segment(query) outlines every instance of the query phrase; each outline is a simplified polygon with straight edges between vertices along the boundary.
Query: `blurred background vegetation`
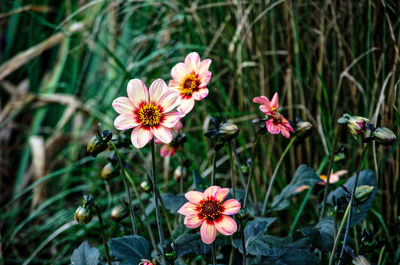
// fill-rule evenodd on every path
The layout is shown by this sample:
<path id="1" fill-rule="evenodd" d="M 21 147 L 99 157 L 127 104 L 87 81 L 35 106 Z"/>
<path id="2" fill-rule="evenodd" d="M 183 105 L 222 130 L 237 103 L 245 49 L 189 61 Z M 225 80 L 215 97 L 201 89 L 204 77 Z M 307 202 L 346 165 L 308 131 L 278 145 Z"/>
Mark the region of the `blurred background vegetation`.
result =
<path id="1" fill-rule="evenodd" d="M 191 51 L 197 51 L 202 59 L 211 58 L 212 78 L 209 85 L 210 96 L 196 105 L 194 110 L 183 121 L 188 140 L 185 146 L 185 158 L 192 162 L 190 169 L 207 175 L 214 143 L 203 136 L 212 116 L 219 116 L 216 105 L 242 129 L 236 142 L 243 163 L 248 158 L 257 130 L 250 120 L 263 116 L 251 99 L 260 95 L 272 96 L 274 92 L 279 92 L 282 113 L 293 122 L 297 116 L 314 125 L 312 136 L 292 150 L 280 172 L 274 193 L 281 191 L 300 164 L 306 163 L 316 170 L 331 149 L 337 118 L 344 112 L 369 117 L 373 124 L 387 126 L 399 135 L 399 85 L 400 5 L 394 0 L 304 1 L 299 0 L 231 1 L 162 1 L 52 0 L 46 1 L 2 0 L 0 12 L 0 200 L 2 206 L 0 214 L 0 264 L 65 264 L 76 247 L 85 239 L 102 249 L 98 221 L 86 226 L 76 225 L 72 217 L 82 195 L 91 192 L 103 210 L 108 237 L 131 233 L 128 218 L 117 224 L 108 217 L 112 208 L 123 200 L 123 187 L 119 178 L 106 183 L 99 175 L 111 152 L 103 154 L 94 159 L 86 154 L 86 143 L 95 134 L 98 121 L 115 133 L 112 120 L 117 116 L 111 105 L 112 99 L 126 94 L 126 85 L 130 78 L 140 78 L 148 85 L 158 77 L 169 80 L 171 68 Z M 363 166 L 376 172 L 380 189 L 373 208 L 363 225 L 370 228 L 376 239 L 376 262 L 380 249 L 389 239 L 397 246 L 400 226 L 399 213 L 400 182 L 399 178 L 399 139 L 392 147 L 373 146 Z M 262 201 L 272 171 L 289 140 L 280 136 L 266 135 L 259 146 L 253 191 Z M 146 179 L 149 149 L 124 148 L 123 154 L 128 164 L 128 170 L 137 184 Z M 347 169 L 354 174 L 362 146 L 347 133 L 343 133 L 341 140 L 346 159 L 334 164 L 334 170 Z M 160 189 L 177 194 L 179 189 L 172 173 L 179 164 L 179 158 L 163 159 L 159 157 L 158 177 L 165 179 Z M 269 233 L 286 236 L 304 194 L 299 194 L 290 209 L 274 214 L 280 217 Z M 321 189 L 315 189 L 300 220 L 299 226 L 317 222 L 316 208 L 321 199 Z M 229 162 L 226 149 L 221 149 L 216 157 L 221 163 L 217 170 L 217 184 L 229 184 Z M 190 189 L 193 181 L 190 175 L 184 189 Z M 142 192 L 141 197 L 146 203 L 151 195 Z M 388 247 L 385 255 L 395 255 Z"/>

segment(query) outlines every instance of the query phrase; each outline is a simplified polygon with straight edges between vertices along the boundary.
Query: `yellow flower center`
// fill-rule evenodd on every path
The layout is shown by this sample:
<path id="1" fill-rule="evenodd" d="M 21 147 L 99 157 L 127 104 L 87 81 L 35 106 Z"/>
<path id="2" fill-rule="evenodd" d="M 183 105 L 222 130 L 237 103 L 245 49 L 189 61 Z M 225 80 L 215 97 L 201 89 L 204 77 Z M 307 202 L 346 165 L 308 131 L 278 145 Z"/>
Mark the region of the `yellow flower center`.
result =
<path id="1" fill-rule="evenodd" d="M 161 120 L 162 116 L 162 114 L 160 108 L 152 103 L 148 103 L 148 104 L 143 105 L 138 112 L 139 119 L 143 126 L 155 126 L 159 124 Z"/>
<path id="2" fill-rule="evenodd" d="M 207 220 L 213 220 L 217 218 L 221 215 L 221 208 L 220 203 L 216 202 L 214 199 L 210 199 L 208 198 L 200 203 L 200 207 L 199 211 L 203 218 Z"/>
<path id="3" fill-rule="evenodd" d="M 198 80 L 195 74 L 191 73 L 193 74 L 186 75 L 181 84 L 181 88 L 180 90 L 182 95 L 187 96 L 191 96 L 193 93 L 194 92 L 198 90 L 199 81 Z"/>

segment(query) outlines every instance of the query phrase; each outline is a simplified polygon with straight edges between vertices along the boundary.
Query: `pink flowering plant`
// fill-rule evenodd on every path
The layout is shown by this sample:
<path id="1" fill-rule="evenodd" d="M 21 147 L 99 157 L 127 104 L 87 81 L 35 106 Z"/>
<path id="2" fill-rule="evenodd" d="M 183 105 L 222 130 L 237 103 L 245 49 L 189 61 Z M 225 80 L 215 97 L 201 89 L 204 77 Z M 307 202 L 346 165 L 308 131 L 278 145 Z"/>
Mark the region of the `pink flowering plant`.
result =
<path id="1" fill-rule="evenodd" d="M 95 156 L 103 152 L 112 152 L 114 164 L 105 168 L 101 175 L 114 176 L 106 179 L 108 187 L 121 175 L 125 190 L 125 202 L 113 210 L 113 220 L 120 222 L 129 216 L 131 228 L 127 229 L 124 236 L 107 240 L 101 214 L 93 196 L 85 196 L 83 203 L 76 211 L 75 218 L 79 223 L 90 223 L 96 210 L 102 232 L 102 236 L 108 264 L 112 264 L 112 257 L 124 264 L 172 264 L 176 261 L 190 263 L 202 257 L 206 263 L 223 264 L 321 264 L 321 260 L 328 260 L 331 265 L 349 255 L 352 244 L 348 239 L 350 228 L 361 224 L 374 201 L 378 189 L 374 173 L 370 170 L 359 170 L 370 142 L 389 145 L 396 141 L 396 137 L 390 129 L 383 127 L 374 128 L 367 118 L 345 114 L 337 122 L 338 132 L 324 161 L 317 169 L 300 163 L 292 176 L 285 176 L 290 181 L 282 188 L 278 188 L 274 180 L 284 177 L 281 173 L 286 156 L 294 146 L 301 146 L 306 138 L 311 135 L 313 123 L 297 118 L 293 124 L 280 112 L 278 92 L 274 93 L 271 100 L 263 95 L 252 98 L 253 104 L 250 108 L 258 107 L 261 112 L 256 111 L 251 115 L 261 117 L 252 121 L 258 125 L 258 129 L 253 127 L 255 137 L 239 134 L 240 130 L 234 119 L 228 120 L 216 98 L 207 99 L 211 77 L 210 59 L 201 60 L 198 53 L 192 52 L 170 69 L 171 78 L 168 85 L 160 78 L 152 82 L 149 88 L 138 78 L 127 81 L 126 96 L 117 97 L 112 103 L 115 113 L 114 125 L 117 132 L 103 131 L 99 127 L 97 136 L 92 138 L 87 151 Z M 355 139 L 360 139 L 364 145 L 358 168 L 352 177 L 345 179 L 348 170 L 339 168 L 335 163 L 335 153 L 339 152 L 340 131 L 346 126 Z M 197 144 L 196 140 L 184 145 L 187 133 L 191 138 L 195 102 L 202 100 L 204 106 L 215 106 L 217 116 L 207 116 L 201 127 L 209 139 L 210 150 L 203 160 L 193 159 L 193 149 Z M 263 146 L 269 143 L 277 144 L 282 141 L 287 145 L 283 152 L 270 155 L 277 161 L 272 171 L 256 171 L 257 158 L 262 152 Z M 316 217 L 306 224 L 299 221 L 307 201 L 312 199 L 319 204 Z M 293 222 L 283 236 L 277 229 L 281 211 L 296 211 Z M 87 251 L 95 255 L 97 250 L 85 243 L 74 252 L 73 262 Z M 237 137 L 250 138 L 249 156 L 238 153 L 246 149 L 237 146 Z M 147 168 L 145 178 L 133 175 L 137 167 Z M 180 175 L 170 179 L 169 163 L 178 166 L 174 173 Z M 164 168 L 164 183 L 159 184 L 160 167 Z M 184 177 L 190 168 L 193 172 L 193 180 Z M 293 197 L 303 201 L 300 206 L 293 204 Z M 255 179 L 260 186 L 265 174 L 265 183 L 256 189 Z M 159 156 L 155 150 L 155 144 L 161 146 Z M 124 135 L 129 135 L 130 142 L 122 141 Z M 162 185 L 164 190 L 172 186 L 172 192 L 162 192 Z M 136 187 L 140 180 L 140 190 Z"/>

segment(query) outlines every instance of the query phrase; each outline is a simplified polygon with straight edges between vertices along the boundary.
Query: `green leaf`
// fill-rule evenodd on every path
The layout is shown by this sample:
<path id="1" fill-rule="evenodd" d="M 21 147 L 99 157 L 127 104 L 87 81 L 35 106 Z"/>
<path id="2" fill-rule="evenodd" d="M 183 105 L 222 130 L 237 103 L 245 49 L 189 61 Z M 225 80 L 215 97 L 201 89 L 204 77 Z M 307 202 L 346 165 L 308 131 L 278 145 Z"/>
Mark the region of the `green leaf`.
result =
<path id="1" fill-rule="evenodd" d="M 314 226 L 303 228 L 298 230 L 303 234 L 308 237 L 313 245 L 317 247 L 320 251 L 324 252 L 328 252 L 332 250 L 333 245 L 334 241 L 334 220 L 332 216 L 328 216 L 323 219 Z"/>
<path id="2" fill-rule="evenodd" d="M 164 203 L 166 209 L 168 210 L 173 214 L 178 214 L 177 211 L 188 201 L 185 197 L 184 194 L 172 194 L 168 193 L 166 194 L 162 194 L 161 196 Z"/>
<path id="3" fill-rule="evenodd" d="M 199 255 L 206 254 L 210 251 L 210 245 L 203 243 L 199 234 L 184 234 L 180 236 L 175 240 L 175 249 L 177 252 L 178 257 L 180 257 L 187 254 L 192 253 Z"/>
<path id="4" fill-rule="evenodd" d="M 87 241 L 84 241 L 78 248 L 74 250 L 73 254 L 71 257 L 71 264 L 78 265 L 97 265 L 99 262 L 99 258 L 100 254 L 98 250 L 94 247 L 90 246 Z"/>
<path id="5" fill-rule="evenodd" d="M 121 261 L 121 265 L 135 264 L 139 264 L 141 261 L 141 259 L 150 259 L 151 245 L 146 239 L 140 236 L 134 235 L 132 236 L 125 236 L 117 238 L 113 238 L 109 240 L 109 245 L 112 251 L 112 255 L 116 258 Z"/>
<path id="6" fill-rule="evenodd" d="M 350 225 L 352 227 L 360 223 L 365 217 L 367 213 L 371 207 L 376 195 L 378 190 L 376 178 L 374 172 L 368 169 L 360 172 L 359 178 L 358 180 L 357 187 L 365 185 L 372 186 L 374 187 L 373 191 L 368 199 L 362 203 L 358 203 L 355 201 L 356 206 L 352 208 L 352 213 Z M 333 206 L 339 201 L 343 199 L 346 203 L 342 206 L 346 208 L 348 201 L 349 203 L 350 195 L 341 186 L 328 195 L 327 203 Z M 343 186 L 350 192 L 352 192 L 354 186 L 355 178 L 354 174 Z"/>
<path id="7" fill-rule="evenodd" d="M 193 171 L 193 176 L 195 188 L 197 191 L 204 192 L 205 189 L 209 186 L 206 181 L 202 178 L 200 174 L 198 174 L 194 169 Z"/>
<path id="8" fill-rule="evenodd" d="M 271 218 L 258 217 L 248 222 L 244 230 L 245 238 L 245 243 L 246 247 L 258 238 L 263 233 L 267 230 L 267 229 L 276 219 L 275 217 Z"/>
<path id="9" fill-rule="evenodd" d="M 312 186 L 318 182 L 322 181 L 312 168 L 306 165 L 300 165 L 297 169 L 290 183 L 284 188 L 280 194 L 274 197 L 271 208 L 273 210 L 282 210 L 286 208 L 290 205 L 290 197 L 298 193 L 295 191 L 303 185 Z"/>

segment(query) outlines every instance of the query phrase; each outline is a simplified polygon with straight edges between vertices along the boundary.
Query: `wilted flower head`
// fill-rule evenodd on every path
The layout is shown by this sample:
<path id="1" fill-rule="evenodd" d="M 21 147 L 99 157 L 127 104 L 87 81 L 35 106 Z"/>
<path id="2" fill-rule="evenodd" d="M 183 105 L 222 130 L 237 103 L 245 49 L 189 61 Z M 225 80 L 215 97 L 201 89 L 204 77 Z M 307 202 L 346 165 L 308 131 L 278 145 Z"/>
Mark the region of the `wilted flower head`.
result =
<path id="1" fill-rule="evenodd" d="M 389 145 L 393 144 L 396 140 L 396 136 L 393 131 L 385 127 L 379 127 L 374 131 L 373 132 L 373 136 L 376 142 L 377 142 L 384 145 Z"/>
<path id="2" fill-rule="evenodd" d="M 178 100 L 179 94 L 169 89 L 162 79 L 158 79 L 153 82 L 148 90 L 145 84 L 138 79 L 133 79 L 128 82 L 127 91 L 128 97 L 120 97 L 114 100 L 112 105 L 119 115 L 114 122 L 115 127 L 120 130 L 125 130 L 136 127 L 132 132 L 131 137 L 132 144 L 137 148 L 141 148 L 147 144 L 154 136 L 162 142 L 167 144 L 171 142 L 172 138 L 171 128 L 175 126 L 178 120 L 185 116 L 180 113 L 171 111 L 179 104 Z"/>
<path id="3" fill-rule="evenodd" d="M 211 63 L 211 59 L 208 59 L 201 61 L 199 56 L 196 52 L 192 52 L 186 56 L 184 63 L 180 62 L 173 67 L 171 71 L 171 75 L 173 79 L 169 83 L 169 87 L 174 90 L 178 92 L 180 96 L 180 104 L 178 111 L 186 114 L 192 110 L 194 106 L 194 100 L 198 101 L 201 100 L 207 96 L 209 92 L 206 86 L 208 84 L 211 77 L 211 72 L 209 71 L 209 67 Z"/>
<path id="4" fill-rule="evenodd" d="M 272 134 L 277 134 L 281 133 L 285 138 L 290 138 L 290 132 L 294 132 L 294 131 L 288 120 L 278 112 L 278 95 L 279 94 L 275 93 L 272 100 L 270 102 L 266 96 L 255 97 L 252 102 L 256 103 L 261 104 L 259 108 L 263 112 L 268 115 L 269 118 L 266 123 L 267 130 Z"/>
<path id="5" fill-rule="evenodd" d="M 297 118 L 296 121 L 296 127 L 295 131 L 297 136 L 303 138 L 307 137 L 311 132 L 312 128 L 313 127 L 311 123 L 307 121 L 302 121 L 301 119 Z"/>
<path id="6" fill-rule="evenodd" d="M 338 119 L 338 123 L 342 124 L 346 124 L 354 138 L 356 138 L 360 135 L 364 135 L 368 128 L 367 126 L 369 121 L 369 119 L 359 116 L 354 116 L 347 114 L 349 113 L 344 113 L 342 117 Z"/>
<path id="7" fill-rule="evenodd" d="M 219 118 L 213 117 L 212 116 L 211 121 L 215 127 L 208 131 L 204 134 L 205 136 L 210 138 L 213 139 L 215 138 L 221 141 L 223 146 L 223 142 L 231 140 L 235 138 L 236 138 L 239 133 L 239 129 L 231 120 L 225 121 L 220 120 Z"/>
<path id="8" fill-rule="evenodd" d="M 237 223 L 228 215 L 233 215 L 239 212 L 241 207 L 240 203 L 234 199 L 230 199 L 223 202 L 230 190 L 226 188 L 221 188 L 218 186 L 211 186 L 204 191 L 204 193 L 197 191 L 190 191 L 185 194 L 185 196 L 189 201 L 182 206 L 178 211 L 181 215 L 186 215 L 184 223 L 188 228 L 196 228 L 201 225 L 200 231 L 202 240 L 205 244 L 210 244 L 216 239 L 217 231 L 224 235 L 231 235 L 237 231 Z"/>

